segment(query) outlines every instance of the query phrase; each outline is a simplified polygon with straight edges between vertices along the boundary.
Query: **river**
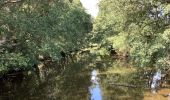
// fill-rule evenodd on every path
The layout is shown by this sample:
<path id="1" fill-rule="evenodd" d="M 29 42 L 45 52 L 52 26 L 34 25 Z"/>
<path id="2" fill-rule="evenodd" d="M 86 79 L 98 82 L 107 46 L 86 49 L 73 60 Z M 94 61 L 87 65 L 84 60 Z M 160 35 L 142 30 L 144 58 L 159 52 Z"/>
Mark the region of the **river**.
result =
<path id="1" fill-rule="evenodd" d="M 49 69 L 47 74 L 43 77 L 38 76 L 37 74 L 31 71 L 25 72 L 24 71 L 24 75 L 16 74 L 18 75 L 12 75 L 6 78 L 1 79 L 0 86 L 0 100 L 168 100 L 168 98 L 162 94 L 166 94 L 170 93 L 170 89 L 168 88 L 160 89 L 157 94 L 151 94 L 149 89 L 146 88 L 143 80 L 136 74 L 136 70 L 129 66 L 129 64 L 122 62 L 104 61 L 96 62 L 92 60 L 87 60 L 85 59 L 80 61 L 66 66 L 66 69 L 59 73 L 57 67 L 58 66 L 53 66 Z"/>

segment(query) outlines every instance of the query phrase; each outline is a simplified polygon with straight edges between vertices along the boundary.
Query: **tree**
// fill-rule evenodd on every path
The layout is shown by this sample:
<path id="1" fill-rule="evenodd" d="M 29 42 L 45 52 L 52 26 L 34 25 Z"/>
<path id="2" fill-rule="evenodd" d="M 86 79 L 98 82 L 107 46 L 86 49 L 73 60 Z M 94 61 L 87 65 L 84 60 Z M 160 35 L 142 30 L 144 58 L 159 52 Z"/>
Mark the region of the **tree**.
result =
<path id="1" fill-rule="evenodd" d="M 58 59 L 60 55 L 58 54 L 62 50 L 69 50 L 77 48 L 81 48 L 81 47 L 86 45 L 88 43 L 85 40 L 92 28 L 90 15 L 86 14 L 84 10 L 79 1 L 75 1 L 71 3 L 67 0 L 37 0 L 39 1 L 33 0 L 17 0 L 14 2 L 10 2 L 5 0 L 0 3 L 0 17 L 0 37 L 6 40 L 2 43 L 0 45 L 1 54 L 0 55 L 2 58 L 0 61 L 1 63 L 0 68 L 7 70 L 12 70 L 16 68 L 26 69 L 31 67 L 38 62 L 38 55 L 50 56 L 54 60 Z"/>
<path id="2" fill-rule="evenodd" d="M 170 5 L 167 1 L 166 3 L 158 0 L 150 0 L 152 1 L 144 0 L 141 1 L 137 0 L 101 0 L 99 7 L 100 10 L 99 15 L 95 20 L 93 32 L 96 33 L 96 38 L 100 37 L 100 38 L 105 44 L 110 43 L 116 48 L 123 51 L 129 50 L 131 56 L 131 60 L 136 64 L 139 66 L 150 66 L 148 67 L 154 66 L 158 67 L 162 66 L 166 67 L 166 64 L 164 60 L 168 57 L 170 49 L 169 46 L 170 42 L 169 41 L 169 22 L 168 24 L 169 18 L 169 10 L 170 12 L 169 5 Z"/>

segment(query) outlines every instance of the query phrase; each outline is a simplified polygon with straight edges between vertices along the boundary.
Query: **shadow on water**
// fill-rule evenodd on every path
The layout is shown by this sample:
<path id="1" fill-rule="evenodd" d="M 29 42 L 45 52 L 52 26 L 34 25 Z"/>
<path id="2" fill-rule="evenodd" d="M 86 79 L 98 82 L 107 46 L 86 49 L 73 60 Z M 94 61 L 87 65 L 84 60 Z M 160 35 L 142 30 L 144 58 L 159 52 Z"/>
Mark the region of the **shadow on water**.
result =
<path id="1" fill-rule="evenodd" d="M 84 58 L 78 62 L 70 64 L 69 65 L 65 67 L 65 69 L 62 73 L 58 73 L 57 70 L 57 66 L 53 66 L 52 69 L 48 69 L 48 73 L 45 77 L 44 81 L 41 81 L 40 77 L 35 74 L 34 72 L 23 72 L 25 75 L 21 77 L 17 76 L 13 77 L 13 76 L 6 78 L 0 81 L 0 100 L 144 100 L 148 100 L 150 99 L 145 99 L 148 95 L 148 90 L 146 90 L 146 87 L 142 84 L 146 84 L 144 80 L 140 78 L 140 76 L 133 68 L 129 67 L 129 64 L 118 61 L 114 62 L 110 60 L 104 59 L 106 60 L 96 61 L 96 59 L 88 58 L 86 56 L 86 59 Z M 166 92 L 166 94 L 169 90 L 169 88 Z"/>
<path id="2" fill-rule="evenodd" d="M 90 86 L 90 78 L 89 69 L 85 67 L 88 66 L 88 62 L 84 61 L 83 61 L 72 64 L 70 64 L 65 70 L 62 74 L 60 74 L 57 72 L 57 68 L 52 71 L 46 76 L 45 81 L 41 81 L 40 77 L 38 76 L 33 72 L 24 72 L 25 76 L 23 78 L 19 78 L 17 75 L 15 79 L 13 78 L 15 77 L 8 77 L 8 79 L 2 79 L 4 80 L 0 82 L 0 100 L 87 100 L 88 96 L 88 86 Z"/>

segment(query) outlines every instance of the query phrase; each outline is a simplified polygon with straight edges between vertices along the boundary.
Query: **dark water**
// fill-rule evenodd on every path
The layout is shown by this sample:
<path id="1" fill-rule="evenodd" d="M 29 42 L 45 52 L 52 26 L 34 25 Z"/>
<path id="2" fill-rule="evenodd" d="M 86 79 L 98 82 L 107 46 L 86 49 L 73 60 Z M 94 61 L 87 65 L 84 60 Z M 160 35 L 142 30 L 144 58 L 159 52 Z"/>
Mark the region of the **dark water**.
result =
<path id="1" fill-rule="evenodd" d="M 43 73 L 42 72 L 40 76 L 33 72 L 24 72 L 24 75 L 9 75 L 9 77 L 2 80 L 1 79 L 0 86 L 0 100 L 143 100 L 144 96 L 146 90 L 142 87 L 134 87 L 122 86 L 118 84 L 122 84 L 126 83 L 127 84 L 140 85 L 145 83 L 141 80 L 139 78 L 136 74 L 132 73 L 126 74 L 121 75 L 120 73 L 111 73 L 113 74 L 107 73 L 101 74 L 99 73 L 106 72 L 94 67 L 98 65 L 95 65 L 93 61 L 93 63 L 86 61 L 82 61 L 66 66 L 66 69 L 58 73 L 57 66 L 54 66 L 47 70 L 45 71 L 49 71 L 45 74 Z M 110 66 L 102 62 L 99 67 L 104 66 L 102 67 Z M 119 67 L 123 65 L 115 64 L 113 64 Z M 115 83 L 119 85 L 111 85 L 111 83 Z"/>

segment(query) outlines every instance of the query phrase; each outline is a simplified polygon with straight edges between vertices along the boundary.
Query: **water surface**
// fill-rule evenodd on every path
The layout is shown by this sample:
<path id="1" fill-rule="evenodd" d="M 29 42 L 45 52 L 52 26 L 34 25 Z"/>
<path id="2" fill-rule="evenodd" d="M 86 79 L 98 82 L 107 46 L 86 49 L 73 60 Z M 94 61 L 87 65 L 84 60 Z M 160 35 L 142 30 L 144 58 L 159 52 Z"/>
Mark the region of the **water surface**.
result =
<path id="1" fill-rule="evenodd" d="M 139 75 L 134 72 L 136 71 L 127 65 L 129 64 L 114 62 L 114 64 L 110 62 L 101 62 L 87 61 L 85 58 L 84 60 L 68 65 L 65 70 L 59 73 L 58 72 L 57 66 L 53 66 L 47 70 L 48 72 L 44 75 L 40 76 L 33 72 L 24 72 L 24 75 L 12 75 L 5 79 L 1 79 L 0 84 L 0 100 L 168 100 L 168 98 L 163 95 L 170 93 L 170 88 L 159 89 L 158 94 L 152 95 L 149 89 L 145 85 L 145 81 L 141 79 Z M 138 87 L 132 87 L 127 85 L 134 85 Z M 102 68 L 106 68 L 105 70 Z M 111 84 L 114 83 L 115 85 Z"/>

